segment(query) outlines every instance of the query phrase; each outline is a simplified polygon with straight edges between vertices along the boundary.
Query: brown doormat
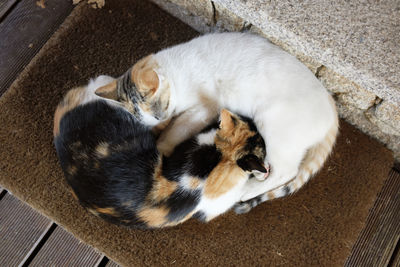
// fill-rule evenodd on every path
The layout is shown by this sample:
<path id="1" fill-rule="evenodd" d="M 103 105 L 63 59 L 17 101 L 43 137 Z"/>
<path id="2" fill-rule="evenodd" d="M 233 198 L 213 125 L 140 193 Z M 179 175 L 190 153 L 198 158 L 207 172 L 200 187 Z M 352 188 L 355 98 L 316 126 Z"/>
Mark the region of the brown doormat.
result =
<path id="1" fill-rule="evenodd" d="M 343 265 L 366 219 L 368 213 L 393 163 L 392 155 L 387 149 L 346 123 L 341 122 L 341 133 L 335 150 L 325 167 L 312 181 L 296 194 L 287 198 L 266 203 L 243 215 L 227 214 L 207 224 L 193 220 L 174 228 L 154 231 L 132 230 L 109 224 L 84 211 L 70 195 L 59 166 L 52 142 L 52 116 L 57 103 L 69 88 L 86 82 L 89 78 L 102 73 L 117 75 L 123 72 L 139 58 L 164 47 L 188 40 L 197 35 L 195 31 L 151 4 L 144 1 L 123 0 L 115 1 L 109 0 L 103 9 L 93 10 L 84 5 L 76 8 L 71 15 L 0 100 L 0 159 L 0 183 L 17 196 L 61 225 L 85 242 L 95 247 L 117 262 L 128 266 L 151 265 L 215 265 L 244 266 L 255 265 L 326 266 Z"/>

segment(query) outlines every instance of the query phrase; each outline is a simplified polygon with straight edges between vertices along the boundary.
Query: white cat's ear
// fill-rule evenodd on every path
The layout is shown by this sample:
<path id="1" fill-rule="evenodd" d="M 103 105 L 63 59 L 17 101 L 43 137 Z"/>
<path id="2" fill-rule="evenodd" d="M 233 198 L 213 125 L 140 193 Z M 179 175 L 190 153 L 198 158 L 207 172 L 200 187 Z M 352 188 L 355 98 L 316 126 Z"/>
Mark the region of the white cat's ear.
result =
<path id="1" fill-rule="evenodd" d="M 115 79 L 114 81 L 104 86 L 100 87 L 97 90 L 96 88 L 95 94 L 101 97 L 118 101 L 117 82 Z"/>
<path id="2" fill-rule="evenodd" d="M 235 119 L 233 114 L 227 110 L 226 109 L 222 109 L 220 115 L 220 129 L 228 132 L 229 131 L 233 130 L 234 126 L 235 128 L 235 123 L 236 119 Z"/>

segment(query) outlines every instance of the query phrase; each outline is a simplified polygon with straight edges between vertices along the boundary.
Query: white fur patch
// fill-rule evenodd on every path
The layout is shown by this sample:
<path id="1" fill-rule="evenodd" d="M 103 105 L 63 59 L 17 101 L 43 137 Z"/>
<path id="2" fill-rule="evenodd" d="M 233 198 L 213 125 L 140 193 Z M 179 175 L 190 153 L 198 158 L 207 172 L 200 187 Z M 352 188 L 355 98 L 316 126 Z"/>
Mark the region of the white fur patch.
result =
<path id="1" fill-rule="evenodd" d="M 191 176 L 187 175 L 183 175 L 180 179 L 179 185 L 183 187 L 185 189 L 189 190 L 193 190 L 193 188 L 191 182 L 193 179 L 197 179 L 199 182 L 199 187 L 202 187 L 204 183 L 205 182 L 201 180 L 196 178 L 192 178 Z"/>
<path id="2" fill-rule="evenodd" d="M 197 137 L 197 141 L 199 145 L 213 145 L 217 129 L 213 129 L 208 132 L 199 134 Z"/>

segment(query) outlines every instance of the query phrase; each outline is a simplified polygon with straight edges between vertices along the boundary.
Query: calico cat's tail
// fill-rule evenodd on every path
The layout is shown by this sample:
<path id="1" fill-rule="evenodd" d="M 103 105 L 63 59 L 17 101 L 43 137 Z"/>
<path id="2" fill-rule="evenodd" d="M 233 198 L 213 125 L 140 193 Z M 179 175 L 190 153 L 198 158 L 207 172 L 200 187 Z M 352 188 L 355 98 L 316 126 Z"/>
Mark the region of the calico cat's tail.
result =
<path id="1" fill-rule="evenodd" d="M 283 185 L 280 186 L 267 192 L 261 196 L 263 202 L 269 200 L 286 196 L 295 192 L 299 189 L 313 177 L 322 167 L 324 163 L 330 154 L 335 143 L 338 132 L 339 124 L 338 117 L 334 100 L 330 96 L 330 101 L 333 109 L 335 113 L 335 120 L 331 128 L 323 140 L 312 147 L 308 150 L 305 157 L 300 165 L 298 174 L 292 179 Z"/>

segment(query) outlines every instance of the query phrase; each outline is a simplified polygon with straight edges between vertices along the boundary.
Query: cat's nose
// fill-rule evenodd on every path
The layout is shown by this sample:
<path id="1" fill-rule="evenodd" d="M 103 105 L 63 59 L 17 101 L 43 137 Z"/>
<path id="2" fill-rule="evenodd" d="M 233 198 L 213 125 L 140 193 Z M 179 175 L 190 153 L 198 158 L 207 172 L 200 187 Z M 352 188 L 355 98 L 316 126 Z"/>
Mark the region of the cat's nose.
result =
<path id="1" fill-rule="evenodd" d="M 268 163 L 265 167 L 267 171 L 264 175 L 264 179 L 266 179 L 269 175 L 270 171 L 270 167 Z"/>

